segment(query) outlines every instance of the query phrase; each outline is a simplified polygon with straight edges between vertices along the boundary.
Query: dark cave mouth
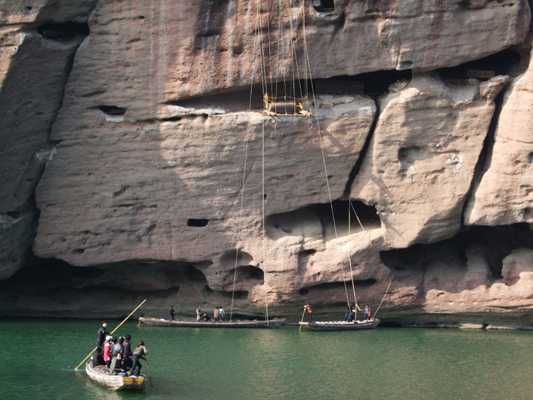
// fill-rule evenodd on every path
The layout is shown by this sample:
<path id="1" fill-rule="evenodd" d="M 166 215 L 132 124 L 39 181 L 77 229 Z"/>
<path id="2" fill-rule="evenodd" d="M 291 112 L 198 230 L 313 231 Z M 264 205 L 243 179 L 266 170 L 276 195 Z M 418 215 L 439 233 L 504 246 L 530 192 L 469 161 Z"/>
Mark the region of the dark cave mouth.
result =
<path id="1" fill-rule="evenodd" d="M 270 215 L 266 219 L 266 230 L 269 237 L 275 239 L 289 235 L 297 235 L 330 239 L 339 236 L 344 236 L 362 231 L 381 228 L 381 221 L 375 207 L 355 200 L 337 200 L 331 203 L 315 204 L 304 207 L 290 212 Z"/>
<path id="2" fill-rule="evenodd" d="M 64 42 L 68 42 L 80 38 L 88 36 L 90 32 L 89 24 L 70 21 L 71 22 L 57 23 L 52 22 L 43 24 L 37 28 L 37 31 L 43 38 L 55 41 Z"/>
<path id="3" fill-rule="evenodd" d="M 521 248 L 528 248 L 533 249 L 533 232 L 528 224 L 515 224 L 504 226 L 473 226 L 467 227 L 461 232 L 452 238 L 440 242 L 429 244 L 416 244 L 406 249 L 389 250 L 380 252 L 380 258 L 385 265 L 394 271 L 423 270 L 433 262 L 448 262 L 453 265 L 461 265 L 466 269 L 468 260 L 467 256 L 469 249 L 476 249 L 487 263 L 494 280 L 502 279 L 503 259 L 509 255 L 514 250 Z"/>

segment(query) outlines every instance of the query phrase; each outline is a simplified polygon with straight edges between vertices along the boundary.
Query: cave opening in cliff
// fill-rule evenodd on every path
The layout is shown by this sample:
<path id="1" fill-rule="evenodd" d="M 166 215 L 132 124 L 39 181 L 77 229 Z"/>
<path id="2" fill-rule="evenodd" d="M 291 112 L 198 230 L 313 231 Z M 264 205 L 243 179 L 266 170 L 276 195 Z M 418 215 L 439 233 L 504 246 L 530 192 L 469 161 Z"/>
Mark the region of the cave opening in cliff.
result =
<path id="1" fill-rule="evenodd" d="M 251 282 L 255 284 L 264 284 L 264 274 L 263 270 L 259 268 L 252 265 L 241 266 L 237 267 L 236 276 L 236 280 L 240 281 Z"/>
<path id="2" fill-rule="evenodd" d="M 89 25 L 86 23 L 72 22 L 56 23 L 50 22 L 52 23 L 46 23 L 38 27 L 37 30 L 41 36 L 47 39 L 64 42 L 70 41 L 80 37 L 88 36 L 90 32 Z"/>
<path id="3" fill-rule="evenodd" d="M 102 105 L 97 108 L 101 111 L 101 112 L 109 116 L 117 117 L 126 115 L 127 109 L 122 107 L 110 105 Z"/>
<path id="4" fill-rule="evenodd" d="M 337 200 L 331 203 L 317 204 L 310 205 L 290 212 L 271 215 L 266 218 L 266 231 L 268 236 L 273 239 L 291 235 L 319 238 L 326 240 L 332 239 L 338 236 L 344 236 L 350 234 L 354 234 L 366 230 L 381 229 L 381 221 L 375 207 L 356 200 L 347 201 L 345 200 Z"/>
<path id="5" fill-rule="evenodd" d="M 487 266 L 493 280 L 502 279 L 503 260 L 514 250 L 522 248 L 533 249 L 533 234 L 528 224 L 515 224 L 506 226 L 475 226 L 467 227 L 453 238 L 430 244 L 417 244 L 405 249 L 397 249 L 380 252 L 380 258 L 385 265 L 395 271 L 404 272 L 416 270 L 423 271 L 433 265 L 446 265 L 451 269 L 466 270 L 469 263 L 480 263 Z"/>
<path id="6" fill-rule="evenodd" d="M 200 218 L 196 218 L 194 219 L 188 219 L 187 222 L 187 226 L 192 227 L 200 228 L 202 227 L 206 227 L 209 223 L 209 219 Z"/>
<path id="7" fill-rule="evenodd" d="M 313 4 L 314 9 L 319 12 L 331 12 L 335 10 L 334 0 L 313 0 L 312 4 Z"/>
<path id="8" fill-rule="evenodd" d="M 460 83 L 465 80 L 470 79 L 477 79 L 481 81 L 485 81 L 490 79 L 497 75 L 507 75 L 512 74 L 515 69 L 520 67 L 522 60 L 520 53 L 516 50 L 511 48 L 481 59 L 476 60 L 456 66 L 436 70 L 443 80 L 452 82 L 456 81 Z"/>

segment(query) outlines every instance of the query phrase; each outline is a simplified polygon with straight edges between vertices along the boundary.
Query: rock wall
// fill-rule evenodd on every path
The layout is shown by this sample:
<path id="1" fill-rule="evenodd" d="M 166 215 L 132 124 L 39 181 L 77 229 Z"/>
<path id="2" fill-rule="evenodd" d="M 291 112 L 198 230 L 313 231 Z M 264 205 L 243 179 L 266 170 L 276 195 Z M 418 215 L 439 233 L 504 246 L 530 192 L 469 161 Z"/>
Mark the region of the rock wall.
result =
<path id="1" fill-rule="evenodd" d="M 280 10 L 278 1 L 76 0 L 40 0 L 17 6 L 0 0 L 0 111 L 2 115 L 0 137 L 0 280 L 0 315 L 83 316 L 119 315 L 143 295 L 151 298 L 147 312 L 162 312 L 170 303 L 186 314 L 196 305 L 230 304 L 233 295 L 239 313 L 262 313 L 266 301 L 274 313 L 295 316 L 303 302 L 313 302 L 321 313 L 337 313 L 351 296 L 351 279 L 356 283 L 359 301 L 377 305 L 393 279 L 383 310 L 391 320 L 406 321 L 519 318 L 526 322 L 532 313 L 531 258 L 532 162 L 530 103 L 530 6 L 526 0 L 489 1 L 338 1 L 330 11 L 303 0 L 288 2 Z M 281 91 L 295 76 L 306 89 L 315 88 L 317 96 L 310 107 L 313 117 L 262 113 L 261 77 L 268 77 Z"/>

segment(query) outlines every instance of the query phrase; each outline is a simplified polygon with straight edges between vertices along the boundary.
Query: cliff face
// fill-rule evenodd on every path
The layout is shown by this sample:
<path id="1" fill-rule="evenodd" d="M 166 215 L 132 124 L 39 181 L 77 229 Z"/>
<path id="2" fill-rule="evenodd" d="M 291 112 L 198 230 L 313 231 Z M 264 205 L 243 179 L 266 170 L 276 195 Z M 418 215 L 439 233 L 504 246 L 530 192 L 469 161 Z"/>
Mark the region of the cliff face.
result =
<path id="1" fill-rule="evenodd" d="M 346 300 L 345 282 L 355 279 L 360 302 L 377 304 L 393 279 L 382 311 L 399 320 L 478 319 L 488 321 L 520 317 L 524 324 L 533 313 L 533 232 L 533 125 L 531 120 L 530 7 L 526 0 L 488 1 L 335 1 L 333 10 L 320 7 L 321 2 L 295 1 L 280 8 L 277 1 L 81 1 L 40 0 L 17 6 L 0 0 L 0 111 L 2 115 L 0 174 L 0 313 L 10 315 L 94 316 L 121 313 L 140 296 L 148 296 L 154 312 L 176 303 L 186 313 L 194 304 L 229 304 L 235 279 L 237 308 L 244 312 L 261 312 L 266 300 L 276 313 L 291 315 L 304 302 L 309 302 L 334 313 Z M 265 115 L 262 111 L 261 76 L 281 81 L 294 75 L 317 89 L 312 117 Z"/>

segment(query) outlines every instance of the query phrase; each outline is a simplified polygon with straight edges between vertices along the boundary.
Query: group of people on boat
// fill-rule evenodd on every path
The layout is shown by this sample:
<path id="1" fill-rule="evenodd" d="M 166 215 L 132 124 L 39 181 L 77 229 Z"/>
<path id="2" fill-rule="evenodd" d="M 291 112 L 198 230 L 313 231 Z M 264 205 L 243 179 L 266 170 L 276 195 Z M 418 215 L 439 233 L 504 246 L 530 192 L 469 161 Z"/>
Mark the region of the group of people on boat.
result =
<path id="1" fill-rule="evenodd" d="M 365 305 L 364 308 L 359 307 L 359 305 L 355 304 L 352 306 L 348 305 L 344 316 L 344 322 L 352 322 L 357 321 L 357 312 L 363 312 L 364 321 L 368 321 L 372 320 L 372 311 L 370 305 Z M 309 323 L 313 321 L 313 313 L 311 304 L 304 304 L 303 311 L 302 322 L 305 317 Z"/>
<path id="2" fill-rule="evenodd" d="M 213 308 L 211 315 L 206 311 L 199 306 L 195 309 L 196 317 L 196 321 L 200 322 L 201 321 L 207 321 L 222 322 L 226 320 L 226 312 L 222 306 L 217 306 Z M 171 321 L 175 321 L 176 314 L 175 310 L 172 305 L 169 310 L 169 317 Z"/>
<path id="3" fill-rule="evenodd" d="M 222 306 L 218 306 L 214 307 L 212 311 L 212 315 L 210 316 L 207 311 L 202 310 L 201 307 L 198 306 L 195 311 L 196 311 L 196 321 L 207 321 L 222 322 L 226 320 L 226 313 L 223 307 Z"/>
<path id="4" fill-rule="evenodd" d="M 358 311 L 362 311 L 363 313 L 364 321 L 367 321 L 372 319 L 372 313 L 371 308 L 368 304 L 362 309 L 356 304 L 352 305 L 354 306 L 347 306 L 347 308 L 344 317 L 344 321 L 349 322 L 353 322 L 357 320 L 356 316 Z"/>
<path id="5" fill-rule="evenodd" d="M 145 360 L 148 353 L 147 349 L 143 340 L 140 340 L 132 351 L 132 336 L 128 334 L 124 336 L 116 337 L 111 336 L 107 331 L 107 323 L 103 322 L 97 332 L 96 349 L 92 359 L 92 363 L 93 367 L 99 366 L 105 366 L 108 372 L 112 374 L 118 373 L 130 376 L 140 376 L 142 367 L 141 360 Z"/>

